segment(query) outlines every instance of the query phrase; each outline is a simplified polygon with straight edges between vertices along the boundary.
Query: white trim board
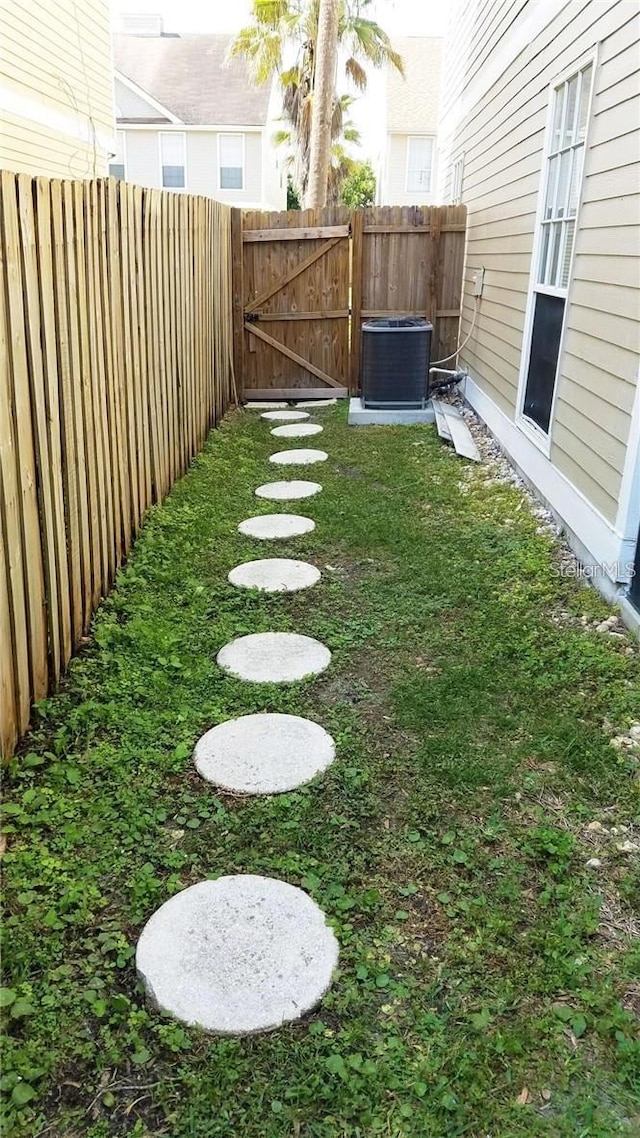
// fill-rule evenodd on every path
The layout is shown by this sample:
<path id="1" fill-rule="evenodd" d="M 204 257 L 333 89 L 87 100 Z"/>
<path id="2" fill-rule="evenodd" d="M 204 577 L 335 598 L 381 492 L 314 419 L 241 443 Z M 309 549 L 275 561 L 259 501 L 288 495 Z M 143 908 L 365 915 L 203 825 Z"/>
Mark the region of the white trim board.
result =
<path id="1" fill-rule="evenodd" d="M 468 374 L 465 383 L 465 397 L 504 449 L 507 455 L 529 484 L 537 491 L 565 529 L 569 544 L 583 564 L 604 567 L 618 565 L 622 567 L 634 558 L 629 555 L 628 546 L 614 525 L 606 520 L 574 485 L 553 465 L 549 459 L 490 398 Z M 615 579 L 606 572 L 593 577 L 592 582 L 611 600 L 619 601 L 630 574 Z"/>
<path id="2" fill-rule="evenodd" d="M 198 124 L 184 124 L 178 121 L 174 122 L 132 122 L 124 118 L 117 118 L 117 128 L 132 131 L 149 131 L 160 130 L 169 132 L 175 130 L 182 132 L 206 132 L 229 133 L 261 133 L 265 128 L 261 126 Z"/>

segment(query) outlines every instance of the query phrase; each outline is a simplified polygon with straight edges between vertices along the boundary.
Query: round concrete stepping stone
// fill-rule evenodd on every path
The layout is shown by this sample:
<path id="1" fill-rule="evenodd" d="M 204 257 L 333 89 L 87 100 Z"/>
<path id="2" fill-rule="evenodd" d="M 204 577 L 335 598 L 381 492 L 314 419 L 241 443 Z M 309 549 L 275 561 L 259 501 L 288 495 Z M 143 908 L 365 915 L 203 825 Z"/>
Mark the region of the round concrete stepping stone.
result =
<path id="1" fill-rule="evenodd" d="M 294 592 L 310 587 L 317 583 L 321 576 L 320 570 L 305 561 L 283 558 L 269 558 L 254 560 L 237 566 L 228 573 L 228 581 L 235 586 L 272 593 L 277 592 Z"/>
<path id="2" fill-rule="evenodd" d="M 306 411 L 291 410 L 273 410 L 264 412 L 260 415 L 263 419 L 280 422 L 289 422 L 302 421 L 310 418 L 310 413 Z"/>
<path id="3" fill-rule="evenodd" d="M 335 405 L 337 402 L 337 398 L 331 398 L 329 399 L 324 399 L 295 402 L 295 408 L 321 408 Z"/>
<path id="4" fill-rule="evenodd" d="M 317 640 L 300 634 L 279 632 L 250 634 L 239 638 L 225 645 L 217 654 L 217 662 L 223 670 L 236 677 L 250 682 L 269 683 L 295 682 L 324 671 L 331 661 L 331 652 Z"/>
<path id="5" fill-rule="evenodd" d="M 277 465 L 309 465 L 320 462 L 324 462 L 328 459 L 328 455 L 325 451 L 309 448 L 302 448 L 285 451 L 276 452 L 269 457 L 270 462 Z"/>
<path id="6" fill-rule="evenodd" d="M 276 540 L 298 536 L 311 532 L 315 529 L 315 522 L 311 519 L 299 515 L 289 514 L 264 514 L 247 519 L 238 526 L 238 531 L 244 535 L 261 540 Z"/>
<path id="7" fill-rule="evenodd" d="M 309 782 L 332 763 L 335 757 L 335 745 L 331 736 L 316 722 L 294 715 L 267 713 L 245 716 L 220 724 L 204 734 L 197 743 L 194 755 L 195 767 L 205 780 L 227 790 L 251 794 L 270 794 L 290 791 Z"/>
<path id="8" fill-rule="evenodd" d="M 298 438 L 315 435 L 324 431 L 320 424 L 305 423 L 280 426 L 272 429 L 270 432 L 274 437 Z"/>
<path id="9" fill-rule="evenodd" d="M 316 1006 L 329 988 L 339 955 L 338 943 L 321 909 L 305 892 L 285 882 L 255 875 L 233 875 L 199 882 L 170 898 L 154 913 L 141 932 L 136 951 L 136 966 L 153 1006 L 188 1025 L 222 1035 L 241 1035 L 270 1030 L 297 1019 Z"/>
<path id="10" fill-rule="evenodd" d="M 256 489 L 255 495 L 262 498 L 273 500 L 286 500 L 301 499 L 311 497 L 322 490 L 322 485 L 315 482 L 303 480 L 292 480 L 288 481 L 278 481 L 264 484 Z"/>

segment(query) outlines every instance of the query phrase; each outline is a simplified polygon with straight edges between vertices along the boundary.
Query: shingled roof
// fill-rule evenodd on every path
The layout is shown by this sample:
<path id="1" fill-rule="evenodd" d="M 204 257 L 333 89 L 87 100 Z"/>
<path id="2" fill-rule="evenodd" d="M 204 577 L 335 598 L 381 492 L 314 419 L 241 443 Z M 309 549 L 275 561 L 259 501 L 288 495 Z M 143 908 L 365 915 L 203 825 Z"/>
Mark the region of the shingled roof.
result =
<path id="1" fill-rule="evenodd" d="M 260 126 L 266 122 L 270 88 L 251 85 L 245 62 L 236 60 L 225 65 L 226 53 L 232 37 L 222 35 L 194 34 L 153 36 L 116 34 L 114 38 L 114 65 L 116 70 L 135 84 L 187 125 L 235 125 Z"/>
<path id="2" fill-rule="evenodd" d="M 404 78 L 394 68 L 388 68 L 387 107 L 387 130 L 392 133 L 436 134 L 438 127 L 440 89 L 443 42 L 442 38 L 424 37 L 407 37 L 394 40 L 393 45 L 402 57 L 404 66 Z"/>

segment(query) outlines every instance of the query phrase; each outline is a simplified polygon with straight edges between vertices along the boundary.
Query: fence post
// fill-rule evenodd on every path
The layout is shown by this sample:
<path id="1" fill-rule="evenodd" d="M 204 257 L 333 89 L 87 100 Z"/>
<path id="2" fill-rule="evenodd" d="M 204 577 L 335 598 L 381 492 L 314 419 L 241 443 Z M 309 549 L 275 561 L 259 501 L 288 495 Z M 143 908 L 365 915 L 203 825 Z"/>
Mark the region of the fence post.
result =
<path id="1" fill-rule="evenodd" d="M 244 350 L 244 288 L 243 265 L 243 230 L 242 211 L 238 208 L 232 208 L 231 213 L 232 298 L 233 340 L 233 367 L 235 375 L 235 386 L 237 397 L 241 402 L 244 397 L 244 366 L 243 362 Z"/>
<path id="2" fill-rule="evenodd" d="M 427 266 L 428 264 L 426 315 L 427 320 L 431 322 L 433 326 L 432 342 L 435 346 L 435 358 L 440 358 L 440 340 L 437 316 L 438 302 L 439 264 L 441 212 L 439 207 L 431 207 L 427 213 L 429 224 Z M 434 349 L 432 345 L 432 356 L 434 353 Z"/>
<path id="3" fill-rule="evenodd" d="M 363 208 L 351 212 L 351 234 L 352 238 L 351 257 L 351 293 L 350 334 L 350 395 L 357 395 L 359 389 L 360 377 L 361 331 L 363 255 L 364 223 L 365 212 Z"/>

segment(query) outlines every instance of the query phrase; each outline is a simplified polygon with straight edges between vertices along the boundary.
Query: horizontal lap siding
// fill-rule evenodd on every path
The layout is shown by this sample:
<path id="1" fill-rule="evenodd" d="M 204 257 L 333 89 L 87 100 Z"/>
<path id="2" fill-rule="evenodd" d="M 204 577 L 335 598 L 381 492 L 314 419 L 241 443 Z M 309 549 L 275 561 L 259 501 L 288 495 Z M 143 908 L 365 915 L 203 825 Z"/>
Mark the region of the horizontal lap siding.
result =
<path id="1" fill-rule="evenodd" d="M 599 53 L 585 167 L 585 177 L 552 436 L 551 460 L 611 522 L 615 519 L 638 366 L 638 313 L 640 306 L 638 178 L 640 174 L 640 57 L 635 3 L 570 3 L 517 55 L 489 90 L 472 106 L 450 142 L 452 156 L 465 152 L 463 199 L 469 210 L 462 335 L 468 334 L 473 314 L 472 280 L 477 269 L 485 267 L 484 294 L 478 306 L 475 331 L 461 358 L 474 378 L 512 419 L 515 413 L 550 83 L 598 44 Z M 509 6 L 497 1 L 475 6 L 485 30 L 467 58 L 466 82 L 477 82 L 506 29 Z M 460 42 L 469 37 L 469 7 L 462 15 Z"/>
<path id="2" fill-rule="evenodd" d="M 113 137 L 113 91 L 109 7 L 103 0 L 89 0 L 81 5 L 69 0 L 44 5 L 28 0 L 24 4 L 3 5 L 0 51 L 0 79 L 11 96 L 22 101 L 19 109 L 14 103 L 12 113 L 2 113 L 0 136 L 0 165 L 15 170 L 64 177 L 103 174 L 106 169 L 106 150 L 100 141 L 93 143 L 77 132 L 95 133 L 102 140 Z M 30 113 L 23 100 L 33 103 L 38 113 Z M 39 165 L 36 161 L 38 145 L 43 153 Z"/>

